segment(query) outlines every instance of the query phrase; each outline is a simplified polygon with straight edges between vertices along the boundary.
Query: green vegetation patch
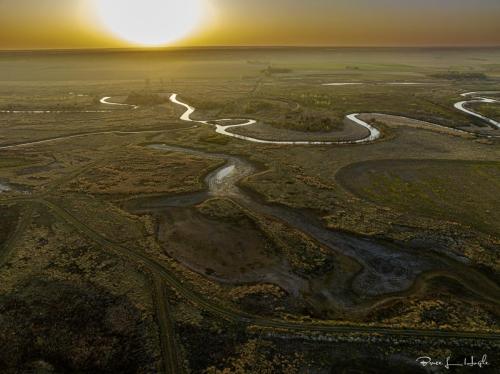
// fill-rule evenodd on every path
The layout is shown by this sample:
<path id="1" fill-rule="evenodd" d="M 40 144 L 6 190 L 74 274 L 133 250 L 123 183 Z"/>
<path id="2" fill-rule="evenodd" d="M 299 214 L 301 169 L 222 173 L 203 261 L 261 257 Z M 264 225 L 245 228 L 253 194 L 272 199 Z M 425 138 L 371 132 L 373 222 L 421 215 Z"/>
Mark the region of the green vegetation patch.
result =
<path id="1" fill-rule="evenodd" d="M 470 109 L 471 108 L 477 112 L 487 117 L 495 120 L 500 121 L 500 105 L 496 104 L 497 105 L 489 104 L 481 104 L 477 105 L 470 105 Z"/>
<path id="2" fill-rule="evenodd" d="M 128 104 L 135 105 L 151 106 L 155 105 L 162 104 L 168 101 L 168 98 L 146 90 L 144 91 L 137 91 L 130 93 L 125 102 Z"/>
<path id="3" fill-rule="evenodd" d="M 215 144 L 220 145 L 227 145 L 231 140 L 229 137 L 217 134 L 218 133 L 213 133 L 209 134 L 203 134 L 199 136 L 199 141 L 207 143 Z"/>
<path id="4" fill-rule="evenodd" d="M 317 113 L 313 111 L 307 111 L 301 110 L 300 113 L 292 112 L 287 113 L 277 121 L 271 121 L 270 123 L 273 127 L 290 129 L 298 131 L 309 132 L 328 132 L 337 129 L 341 129 L 343 125 L 342 121 L 337 121 L 331 118 L 328 114 L 322 113 Z"/>
<path id="5" fill-rule="evenodd" d="M 262 70 L 262 73 L 268 76 L 275 74 L 285 74 L 290 73 L 293 71 L 289 68 L 279 67 L 272 66 L 268 66 L 266 69 Z"/>
<path id="6" fill-rule="evenodd" d="M 496 234 L 500 233 L 500 211 L 494 208 L 498 205 L 498 196 L 500 192 L 500 162 L 451 161 L 443 160 L 384 160 L 358 163 L 350 165 L 340 170 L 336 177 L 342 186 L 359 196 L 378 204 L 414 214 L 457 222 L 472 226 L 481 231 Z"/>
<path id="7" fill-rule="evenodd" d="M 487 75 L 481 72 L 466 72 L 452 71 L 447 72 L 431 74 L 430 77 L 440 79 L 452 80 L 456 81 L 479 80 L 488 80 Z"/>
<path id="8" fill-rule="evenodd" d="M 211 199 L 206 201 L 198 206 L 198 210 L 203 214 L 215 219 L 224 220 L 234 222 L 239 222 L 248 219 L 247 215 L 242 211 L 240 207 L 230 200 L 226 199 Z"/>

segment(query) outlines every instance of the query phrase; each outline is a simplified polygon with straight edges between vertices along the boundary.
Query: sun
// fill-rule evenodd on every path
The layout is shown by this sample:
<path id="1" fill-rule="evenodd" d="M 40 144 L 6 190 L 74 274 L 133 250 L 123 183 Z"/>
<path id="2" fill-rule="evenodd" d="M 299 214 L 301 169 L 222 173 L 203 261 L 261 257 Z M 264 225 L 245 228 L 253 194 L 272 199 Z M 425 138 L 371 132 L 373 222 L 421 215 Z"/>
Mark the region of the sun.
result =
<path id="1" fill-rule="evenodd" d="M 202 0 L 94 0 L 97 13 L 104 26 L 116 36 L 132 44 L 144 46 L 162 46 L 176 41 L 186 36 L 196 28 L 200 23 L 203 11 Z"/>

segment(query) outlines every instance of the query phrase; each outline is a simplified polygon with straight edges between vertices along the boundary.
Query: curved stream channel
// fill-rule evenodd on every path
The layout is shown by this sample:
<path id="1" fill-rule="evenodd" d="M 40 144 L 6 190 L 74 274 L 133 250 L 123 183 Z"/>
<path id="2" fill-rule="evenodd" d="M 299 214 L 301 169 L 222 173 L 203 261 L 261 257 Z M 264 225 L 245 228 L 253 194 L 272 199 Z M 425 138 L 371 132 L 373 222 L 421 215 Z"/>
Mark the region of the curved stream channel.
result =
<path id="1" fill-rule="evenodd" d="M 237 134 L 229 130 L 236 128 L 254 125 L 258 122 L 253 119 L 227 119 L 205 120 L 196 120 L 191 118 L 196 109 L 178 99 L 178 94 L 174 93 L 168 99 L 174 104 L 184 107 L 186 111 L 179 117 L 182 121 L 207 125 L 215 127 L 215 131 L 222 135 L 250 142 L 264 144 L 293 145 L 343 145 L 369 143 L 379 139 L 382 135 L 378 129 L 359 118 L 363 114 L 371 114 L 369 113 L 356 113 L 347 115 L 345 119 L 368 130 L 369 135 L 361 139 L 342 141 L 286 141 L 268 140 Z M 467 108 L 470 103 L 499 103 L 499 100 L 486 97 L 484 95 L 500 93 L 500 91 L 488 91 L 484 92 L 470 92 L 460 95 L 471 99 L 458 102 L 453 107 L 470 116 L 480 119 L 496 130 L 500 129 L 500 123 L 493 119 L 487 117 Z M 74 138 L 108 134 L 124 134 L 159 133 L 163 130 L 147 130 L 145 131 L 106 131 L 74 134 L 27 142 L 0 146 L 0 150 L 4 150 L 37 145 Z M 11 114 L 39 114 L 62 113 L 111 113 L 113 110 L 95 110 L 73 111 L 47 110 L 0 110 L 0 113 Z M 486 135 L 464 129 L 454 128 L 432 123 L 428 123 L 432 128 L 443 129 L 460 134 L 470 134 L 476 136 L 490 138 L 499 138 L 500 135 Z M 110 101 L 111 97 L 105 96 L 99 102 L 104 105 L 126 108 L 133 110 L 139 109 L 138 105 L 120 103 Z M 229 121 L 243 121 L 239 124 L 224 125 L 222 124 Z M 384 116 L 384 114 L 370 113 L 372 114 Z M 410 120 L 413 120 L 407 117 L 401 117 Z"/>
<path id="2" fill-rule="evenodd" d="M 212 197 L 228 198 L 247 210 L 279 221 L 299 230 L 337 254 L 348 256 L 361 265 L 361 271 L 350 274 L 339 285 L 339 278 L 329 282 L 327 277 L 320 279 L 306 279 L 291 275 L 283 275 L 283 270 L 276 270 L 276 275 L 269 268 L 259 280 L 277 284 L 293 295 L 309 294 L 315 300 L 325 300 L 330 307 L 337 311 L 352 312 L 361 312 L 391 297 L 401 297 L 411 293 L 413 288 L 422 286 L 418 279 L 429 279 L 440 276 L 446 276 L 459 282 L 467 288 L 489 302 L 497 303 L 500 288 L 486 277 L 468 267 L 465 259 L 452 259 L 443 254 L 429 251 L 412 251 L 399 246 L 367 239 L 325 228 L 319 220 L 304 213 L 283 206 L 263 204 L 237 186 L 238 181 L 255 173 L 257 169 L 246 160 L 240 157 L 160 144 L 155 144 L 147 147 L 160 151 L 185 153 L 210 159 L 224 160 L 225 164 L 206 176 L 205 182 L 208 187 L 206 191 L 177 196 L 135 198 L 126 203 L 126 208 L 136 213 L 153 214 L 173 208 L 190 208 Z M 225 282 L 232 283 L 227 278 Z"/>
<path id="3" fill-rule="evenodd" d="M 373 126 L 358 118 L 359 113 L 350 114 L 346 118 L 357 125 L 365 128 L 369 131 L 369 135 L 361 139 L 349 141 L 282 141 L 268 140 L 237 134 L 230 131 L 230 129 L 249 126 L 256 124 L 258 122 L 253 119 L 221 119 L 213 120 L 214 124 L 206 120 L 195 120 L 190 117 L 195 112 L 195 108 L 183 102 L 178 99 L 178 94 L 173 94 L 169 97 L 171 102 L 178 105 L 182 106 L 187 110 L 181 115 L 180 119 L 187 122 L 195 122 L 207 125 L 211 125 L 215 126 L 216 132 L 222 135 L 231 137 L 242 140 L 263 144 L 299 145 L 323 145 L 346 144 L 357 144 L 375 141 L 381 137 L 381 132 Z M 227 125 L 220 124 L 229 121 L 243 121 L 239 124 Z"/>
<path id="4" fill-rule="evenodd" d="M 175 93 L 170 96 L 170 101 L 175 104 L 184 107 L 186 111 L 179 117 L 182 121 L 198 123 L 215 127 L 215 131 L 219 134 L 230 137 L 255 143 L 266 144 L 295 145 L 338 145 L 368 143 L 379 139 L 382 135 L 380 131 L 375 127 L 359 118 L 362 113 L 355 113 L 347 115 L 346 119 L 355 125 L 360 126 L 368 130 L 369 135 L 363 138 L 355 140 L 339 141 L 287 141 L 269 140 L 252 137 L 234 133 L 231 129 L 250 126 L 257 124 L 257 120 L 251 119 L 218 119 L 210 121 L 208 120 L 196 120 L 191 117 L 197 109 L 183 102 L 178 99 L 178 94 Z M 490 126 L 497 130 L 500 129 L 500 123 L 465 107 L 469 104 L 476 103 L 500 103 L 496 99 L 485 97 L 483 95 L 499 93 L 496 91 L 488 91 L 486 92 L 470 92 L 460 95 L 463 97 L 470 97 L 470 99 L 456 103 L 454 106 L 457 110 L 486 122 Z M 472 134 L 476 136 L 484 136 L 488 138 L 500 137 L 497 135 L 483 135 L 476 132 L 461 129 L 457 129 L 436 124 L 429 124 L 438 128 L 442 128 L 459 133 L 465 133 Z M 239 124 L 223 125 L 223 123 L 230 121 L 242 121 Z M 373 113 L 372 114 L 382 115 L 384 114 Z"/>

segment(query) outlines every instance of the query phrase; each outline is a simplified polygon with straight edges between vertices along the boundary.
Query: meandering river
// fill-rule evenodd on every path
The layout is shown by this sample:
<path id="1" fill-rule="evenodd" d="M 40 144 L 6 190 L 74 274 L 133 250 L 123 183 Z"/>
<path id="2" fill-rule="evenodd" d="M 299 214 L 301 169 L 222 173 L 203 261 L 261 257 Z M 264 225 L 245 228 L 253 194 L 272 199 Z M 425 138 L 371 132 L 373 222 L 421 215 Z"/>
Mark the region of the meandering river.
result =
<path id="1" fill-rule="evenodd" d="M 359 114 L 351 114 L 347 116 L 347 119 L 365 128 L 369 131 L 369 136 L 358 140 L 348 141 L 281 141 L 260 139 L 253 137 L 237 134 L 230 131 L 230 129 L 249 126 L 256 124 L 258 121 L 251 119 L 218 119 L 210 121 L 206 120 L 196 120 L 191 117 L 195 113 L 195 108 L 183 102 L 178 99 L 178 94 L 173 94 L 169 97 L 171 102 L 178 105 L 183 106 L 186 110 L 180 117 L 181 120 L 189 122 L 196 122 L 202 124 L 214 126 L 217 133 L 227 136 L 251 142 L 265 144 L 299 145 L 322 145 L 345 144 L 355 144 L 369 142 L 379 139 L 381 136 L 381 132 L 376 128 L 358 118 Z M 243 121 L 240 124 L 226 125 L 219 124 L 228 121 Z"/>
<path id="2" fill-rule="evenodd" d="M 179 118 L 183 121 L 195 123 L 214 127 L 215 131 L 222 135 L 254 143 L 286 145 L 343 145 L 369 143 L 378 140 L 382 135 L 380 130 L 359 118 L 363 114 L 355 113 L 347 115 L 346 119 L 353 124 L 364 128 L 370 132 L 368 136 L 360 139 L 344 141 L 289 141 L 260 139 L 255 137 L 232 133 L 231 129 L 255 125 L 258 120 L 250 119 L 229 119 L 199 120 L 191 118 L 197 109 L 177 98 L 179 94 L 173 93 L 170 97 L 171 102 L 186 109 Z M 498 99 L 484 96 L 500 93 L 500 91 L 485 91 L 483 92 L 470 92 L 460 95 L 464 97 L 469 97 L 469 100 L 464 100 L 456 103 L 454 107 L 466 114 L 484 121 L 495 129 L 500 129 L 500 122 L 487 117 L 467 108 L 468 104 L 479 103 L 500 103 Z M 0 150 L 43 144 L 61 140 L 79 137 L 103 134 L 136 134 L 150 132 L 161 132 L 161 130 L 153 131 L 108 131 L 70 135 L 10 145 L 1 146 Z M 13 114 L 38 114 L 61 113 L 108 113 L 113 111 L 106 110 L 61 111 L 57 110 L 0 110 L 0 113 Z M 465 129 L 453 128 L 431 123 L 426 124 L 437 129 L 445 129 L 449 132 L 455 132 L 459 134 L 468 134 L 490 138 L 498 138 L 500 135 L 481 134 Z M 124 107 L 134 110 L 140 106 L 111 101 L 111 97 L 105 96 L 99 102 L 104 105 Z M 242 121 L 238 124 L 224 125 L 224 122 Z M 346 85 L 349 83 L 332 83 L 326 85 Z M 380 116 L 384 114 L 371 113 Z M 411 118 L 406 118 L 411 121 Z"/>
<path id="3" fill-rule="evenodd" d="M 359 118 L 360 113 L 354 113 L 346 116 L 347 120 L 356 125 L 363 127 L 369 131 L 369 136 L 360 139 L 344 141 L 287 141 L 262 139 L 250 136 L 241 135 L 230 131 L 231 129 L 255 125 L 257 121 L 253 119 L 230 119 L 198 120 L 191 118 L 197 109 L 179 99 L 177 94 L 173 93 L 170 97 L 170 101 L 175 104 L 184 107 L 185 111 L 180 117 L 181 121 L 194 122 L 215 127 L 216 132 L 222 135 L 238 139 L 255 143 L 268 144 L 295 145 L 315 145 L 356 144 L 372 142 L 380 138 L 381 134 L 380 130 Z M 495 99 L 478 96 L 479 95 L 498 93 L 494 91 L 488 92 L 470 92 L 461 95 L 465 97 L 471 96 L 471 99 L 459 102 L 454 105 L 455 108 L 467 114 L 480 119 L 497 129 L 500 129 L 500 123 L 494 120 L 466 108 L 467 105 L 474 103 L 498 103 L 499 101 Z M 480 136 L 482 135 L 475 132 L 460 129 L 456 129 L 435 124 L 429 124 L 441 129 L 445 128 L 450 131 L 454 131 L 458 133 L 466 133 Z M 223 125 L 223 123 L 230 121 L 242 121 L 239 124 Z M 325 85 L 348 85 L 348 83 L 331 83 Z M 500 135 L 484 135 L 489 138 L 496 137 L 500 137 Z M 419 83 L 393 83 L 396 84 L 410 84 L 415 85 Z"/>

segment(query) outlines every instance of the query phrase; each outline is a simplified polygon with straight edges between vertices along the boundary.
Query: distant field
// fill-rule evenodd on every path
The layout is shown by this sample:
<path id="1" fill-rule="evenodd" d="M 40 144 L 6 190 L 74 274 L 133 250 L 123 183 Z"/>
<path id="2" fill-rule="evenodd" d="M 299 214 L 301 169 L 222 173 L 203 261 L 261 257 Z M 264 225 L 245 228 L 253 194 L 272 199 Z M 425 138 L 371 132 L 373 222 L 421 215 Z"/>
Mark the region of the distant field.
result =
<path id="1" fill-rule="evenodd" d="M 121 51 L 25 52 L 0 52 L 0 110 L 115 110 L 111 113 L 47 114 L 33 118 L 26 114 L 23 119 L 1 116 L 0 131 L 7 128 L 15 135 L 19 126 L 30 125 L 32 131 L 39 131 L 42 124 L 48 126 L 51 131 L 60 130 L 60 119 L 64 119 L 66 128 L 74 126 L 81 130 L 91 131 L 96 129 L 97 120 L 105 119 L 107 127 L 117 128 L 126 120 L 141 128 L 162 126 L 161 120 L 176 120 L 171 106 L 162 105 L 162 111 L 144 108 L 130 115 L 99 104 L 99 99 L 105 96 L 119 97 L 122 101 L 135 91 L 147 90 L 156 94 L 176 92 L 189 103 L 200 110 L 199 115 L 205 118 L 254 118 L 276 128 L 307 132 L 323 132 L 341 128 L 344 115 L 357 112 L 374 112 L 409 116 L 453 127 L 469 124 L 470 118 L 454 110 L 453 105 L 463 92 L 475 90 L 498 90 L 500 49 L 436 49 L 264 48 L 238 49 L 171 49 L 157 52 Z M 322 86 L 334 82 L 363 83 L 351 86 Z M 497 115 L 494 105 L 488 105 L 487 111 Z M 31 126 L 31 121 L 36 121 L 37 126 Z"/>
<path id="2" fill-rule="evenodd" d="M 445 161 L 437 160 L 388 160 L 384 161 L 371 161 L 353 164 L 343 169 L 337 174 L 337 178 L 342 185 L 360 197 L 368 199 L 378 204 L 400 210 L 431 217 L 435 216 L 473 226 L 479 230 L 498 235 L 500 231 L 500 211 L 494 207 L 498 206 L 500 190 L 500 162 Z"/>

